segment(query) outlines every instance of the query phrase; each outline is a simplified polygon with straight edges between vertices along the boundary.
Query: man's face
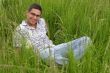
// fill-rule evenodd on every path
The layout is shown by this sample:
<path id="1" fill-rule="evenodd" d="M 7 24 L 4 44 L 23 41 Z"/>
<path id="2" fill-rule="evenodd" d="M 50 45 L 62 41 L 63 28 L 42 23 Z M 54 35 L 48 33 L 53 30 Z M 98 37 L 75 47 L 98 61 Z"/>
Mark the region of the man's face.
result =
<path id="1" fill-rule="evenodd" d="M 39 20 L 41 15 L 41 11 L 37 9 L 34 9 L 34 7 L 31 11 L 27 12 L 27 19 L 28 23 L 30 23 L 32 25 L 36 25 L 37 21 Z"/>

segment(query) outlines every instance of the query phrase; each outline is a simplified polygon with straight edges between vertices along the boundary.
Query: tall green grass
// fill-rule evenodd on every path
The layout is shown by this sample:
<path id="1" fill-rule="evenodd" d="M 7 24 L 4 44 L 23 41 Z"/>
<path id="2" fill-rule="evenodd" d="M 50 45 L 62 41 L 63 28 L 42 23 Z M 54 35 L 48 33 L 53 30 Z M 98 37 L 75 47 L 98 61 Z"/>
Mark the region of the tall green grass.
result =
<path id="1" fill-rule="evenodd" d="M 110 1 L 108 0 L 54 0 L 5 0 L 0 0 L 0 73 L 53 73 L 102 73 L 110 73 L 110 28 Z M 49 64 L 49 66 L 43 62 L 42 61 L 39 56 L 34 53 L 31 48 L 29 49 L 25 48 L 24 47 L 20 53 L 20 54 L 16 52 L 14 48 L 12 46 L 12 35 L 17 25 L 19 25 L 24 18 L 25 20 L 25 13 L 30 4 L 34 3 L 35 2 L 41 4 L 43 11 L 42 17 L 44 17 L 48 24 L 49 32 L 48 34 L 50 38 L 55 44 L 59 44 L 65 42 L 78 38 L 82 36 L 89 36 L 92 40 L 94 45 L 90 47 L 85 55 L 82 59 L 77 61 L 73 59 L 73 56 L 70 51 L 69 58 L 69 64 L 65 66 L 59 67 L 55 65 L 51 60 Z"/>

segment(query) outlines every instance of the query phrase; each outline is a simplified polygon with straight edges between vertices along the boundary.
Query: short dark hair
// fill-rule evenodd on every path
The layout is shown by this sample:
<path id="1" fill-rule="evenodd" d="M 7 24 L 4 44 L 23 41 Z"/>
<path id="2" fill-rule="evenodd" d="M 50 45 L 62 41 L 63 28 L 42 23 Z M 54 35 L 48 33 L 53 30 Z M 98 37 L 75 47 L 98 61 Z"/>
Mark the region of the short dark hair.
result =
<path id="1" fill-rule="evenodd" d="M 37 9 L 41 11 L 42 14 L 42 8 L 39 4 L 35 3 L 33 3 L 33 5 L 32 3 L 28 9 L 29 13 L 32 9 Z"/>

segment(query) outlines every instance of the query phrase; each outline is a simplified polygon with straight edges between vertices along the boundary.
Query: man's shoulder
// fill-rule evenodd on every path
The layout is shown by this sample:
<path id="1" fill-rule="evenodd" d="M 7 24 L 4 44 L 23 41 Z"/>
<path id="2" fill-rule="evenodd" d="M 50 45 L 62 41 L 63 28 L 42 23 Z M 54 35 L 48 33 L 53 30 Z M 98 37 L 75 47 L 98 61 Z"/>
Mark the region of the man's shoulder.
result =
<path id="1" fill-rule="evenodd" d="M 19 24 L 16 28 L 16 31 L 22 30 L 21 29 Z"/>
<path id="2" fill-rule="evenodd" d="M 45 19 L 44 18 L 40 18 L 40 21 L 45 21 Z"/>
<path id="3" fill-rule="evenodd" d="M 46 24 L 45 19 L 44 18 L 40 18 L 39 20 L 39 24 L 43 26 L 47 25 Z"/>
<path id="4" fill-rule="evenodd" d="M 26 22 L 24 20 L 21 22 L 22 23 L 18 25 L 16 29 L 19 30 L 26 28 L 24 27 L 27 26 Z"/>
<path id="5" fill-rule="evenodd" d="M 25 29 L 25 27 L 26 26 L 22 25 L 22 23 L 18 25 L 15 30 L 17 31 L 21 31 Z"/>
<path id="6" fill-rule="evenodd" d="M 39 21 L 39 22 L 44 23 L 45 23 L 45 19 L 44 18 L 40 18 Z"/>

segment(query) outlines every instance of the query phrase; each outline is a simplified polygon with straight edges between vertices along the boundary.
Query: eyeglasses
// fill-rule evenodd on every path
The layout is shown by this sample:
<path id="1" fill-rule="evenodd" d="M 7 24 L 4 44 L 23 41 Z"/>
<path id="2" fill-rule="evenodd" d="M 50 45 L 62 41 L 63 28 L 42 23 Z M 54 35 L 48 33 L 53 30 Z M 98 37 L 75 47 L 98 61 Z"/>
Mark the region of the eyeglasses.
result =
<path id="1" fill-rule="evenodd" d="M 37 15 L 34 13 L 29 13 L 32 15 L 38 17 L 42 16 L 41 15 Z"/>

